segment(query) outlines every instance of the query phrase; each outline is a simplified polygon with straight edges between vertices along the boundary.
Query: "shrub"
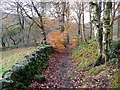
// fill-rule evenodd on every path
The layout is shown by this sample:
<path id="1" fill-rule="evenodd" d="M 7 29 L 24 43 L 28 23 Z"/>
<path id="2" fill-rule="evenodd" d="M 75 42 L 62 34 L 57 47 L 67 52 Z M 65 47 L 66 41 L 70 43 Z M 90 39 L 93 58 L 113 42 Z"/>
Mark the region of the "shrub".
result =
<path id="1" fill-rule="evenodd" d="M 120 49 L 120 40 L 116 41 L 111 41 L 110 46 L 110 51 L 108 53 L 109 57 L 109 61 L 110 63 L 114 63 L 118 61 L 115 57 L 116 54 L 118 54 L 120 53 L 115 50 Z"/>
<path id="2" fill-rule="evenodd" d="M 37 75 L 36 74 L 35 79 L 36 81 L 41 82 L 42 82 L 46 81 L 45 76 Z"/>
<path id="3" fill-rule="evenodd" d="M 56 51 L 63 52 L 65 48 L 64 43 L 66 42 L 67 38 L 65 34 L 60 32 L 59 30 L 55 30 L 57 31 L 53 31 L 49 33 L 48 37 L 49 37 L 47 41 L 47 43 L 48 43 L 55 48 Z"/>

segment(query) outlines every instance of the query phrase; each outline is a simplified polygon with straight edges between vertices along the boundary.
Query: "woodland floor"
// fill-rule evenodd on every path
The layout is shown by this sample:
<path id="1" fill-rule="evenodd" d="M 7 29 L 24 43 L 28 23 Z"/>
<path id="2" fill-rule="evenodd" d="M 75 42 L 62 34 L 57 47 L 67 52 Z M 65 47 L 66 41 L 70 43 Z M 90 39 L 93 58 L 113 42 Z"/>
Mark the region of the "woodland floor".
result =
<path id="1" fill-rule="evenodd" d="M 31 88 L 107 88 L 108 86 L 109 81 L 108 77 L 110 76 L 106 75 L 105 76 L 105 71 L 104 71 L 99 74 L 103 75 L 103 76 L 99 78 L 99 75 L 95 76 L 97 77 L 97 79 L 94 77 L 90 76 L 89 75 L 87 79 L 90 81 L 89 83 L 85 81 L 85 75 L 84 73 L 88 70 L 80 70 L 76 69 L 76 65 L 72 59 L 70 58 L 69 57 L 70 53 L 69 49 L 66 49 L 63 53 L 59 53 L 57 52 L 51 55 L 50 56 L 49 63 L 49 67 L 47 67 L 47 69 L 42 72 L 42 76 L 43 74 L 46 78 L 46 81 L 42 83 L 38 82 L 34 80 L 32 82 L 29 86 Z M 116 68 L 115 70 L 117 70 Z"/>

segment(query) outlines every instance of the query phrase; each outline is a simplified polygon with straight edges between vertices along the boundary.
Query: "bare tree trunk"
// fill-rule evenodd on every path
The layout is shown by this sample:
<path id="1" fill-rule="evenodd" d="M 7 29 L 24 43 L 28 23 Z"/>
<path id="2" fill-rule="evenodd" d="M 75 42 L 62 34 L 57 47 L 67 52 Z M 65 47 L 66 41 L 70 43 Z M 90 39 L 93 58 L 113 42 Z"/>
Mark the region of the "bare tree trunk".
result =
<path id="1" fill-rule="evenodd" d="M 6 37 L 7 48 L 8 46 L 9 48 L 10 43 Z"/>
<path id="2" fill-rule="evenodd" d="M 32 26 L 33 26 L 34 22 L 32 22 L 29 27 L 28 31 L 27 40 L 27 44 L 29 44 L 30 38 L 30 34 Z"/>
<path id="3" fill-rule="evenodd" d="M 103 19 L 103 57 L 105 60 L 105 64 L 106 62 L 106 61 L 110 60 L 109 59 L 108 53 L 109 49 L 110 35 L 111 28 L 110 21 L 110 16 L 112 4 L 113 3 L 108 0 L 105 1 L 107 2 L 104 2 L 105 5 L 104 12 L 103 16 L 104 14 Z"/>
<path id="4" fill-rule="evenodd" d="M 17 45 L 16 41 L 10 36 L 10 38 L 13 42 L 13 45 Z"/>
<path id="5" fill-rule="evenodd" d="M 61 5 L 62 3 L 62 12 L 61 23 L 62 23 L 61 27 L 61 31 L 62 33 L 65 29 L 64 25 L 65 21 L 65 14 L 66 2 L 62 2 Z"/>
<path id="6" fill-rule="evenodd" d="M 40 27 L 42 31 L 43 39 L 44 42 L 42 43 L 47 44 L 46 39 L 46 35 L 44 26 L 43 21 L 43 17 L 39 12 L 33 2 L 34 1 L 31 1 L 34 9 L 37 14 L 39 17 L 41 26 Z"/>
<path id="7" fill-rule="evenodd" d="M 25 13 L 29 19 L 30 19 L 41 29 L 43 37 L 43 44 L 47 44 L 46 39 L 46 34 L 44 26 L 43 17 L 41 13 L 40 14 L 37 8 L 34 4 L 32 0 L 31 1 L 32 5 L 40 20 L 40 22 L 39 23 L 34 20 L 34 18 L 29 15 L 25 9 L 25 7 L 24 9 L 22 5 L 21 7 L 20 3 L 17 3 L 17 5 L 19 5 L 19 6 Z M 42 8 L 42 7 L 41 6 L 41 8 Z M 44 12 L 44 9 L 43 10 Z"/>
<path id="8" fill-rule="evenodd" d="M 74 12 L 76 13 L 77 17 L 74 17 L 75 20 L 77 24 L 78 34 L 78 39 L 82 41 L 82 33 L 81 24 L 81 20 L 82 16 L 81 18 L 82 14 L 82 3 L 80 2 L 78 3 L 77 1 L 73 7 Z M 79 43 L 79 42 L 78 41 L 78 43 Z"/>
<path id="9" fill-rule="evenodd" d="M 85 42 L 87 42 L 85 35 L 85 30 L 84 17 L 84 5 L 82 1 L 82 13 L 83 11 L 82 15 L 83 23 L 82 21 L 83 27 L 82 32 L 82 36 Z"/>
<path id="10" fill-rule="evenodd" d="M 23 14 L 23 11 L 17 3 L 17 12 L 19 24 L 20 28 L 21 26 L 20 31 L 20 35 L 21 37 L 20 38 L 21 44 L 25 45 L 24 36 L 24 23 L 25 25 L 24 20 L 25 18 Z"/>
<path id="11" fill-rule="evenodd" d="M 78 38 L 81 37 L 80 39 L 81 39 L 82 42 L 82 34 L 80 26 L 81 28 L 81 14 L 80 12 L 78 19 Z M 81 36 L 80 37 L 80 35 L 81 35 Z"/>
<path id="12" fill-rule="evenodd" d="M 59 19 L 58 23 L 59 22 L 60 23 L 59 28 L 59 29 L 62 33 L 65 29 L 65 24 L 64 26 L 65 21 L 65 17 L 66 7 L 66 2 L 59 2 L 55 3 L 55 8 L 57 12 L 55 13 L 57 13 L 57 17 L 55 17 Z"/>
<path id="13" fill-rule="evenodd" d="M 6 46 L 4 40 L 4 34 L 1 38 L 2 47 L 5 47 Z"/>
<path id="14" fill-rule="evenodd" d="M 70 26 L 68 24 L 70 20 L 70 6 L 69 2 L 66 2 L 66 11 L 67 17 L 66 15 L 67 21 L 67 25 L 66 29 Z M 70 40 L 69 42 L 70 37 L 69 36 L 69 32 L 67 35 L 67 44 L 69 44 Z"/>

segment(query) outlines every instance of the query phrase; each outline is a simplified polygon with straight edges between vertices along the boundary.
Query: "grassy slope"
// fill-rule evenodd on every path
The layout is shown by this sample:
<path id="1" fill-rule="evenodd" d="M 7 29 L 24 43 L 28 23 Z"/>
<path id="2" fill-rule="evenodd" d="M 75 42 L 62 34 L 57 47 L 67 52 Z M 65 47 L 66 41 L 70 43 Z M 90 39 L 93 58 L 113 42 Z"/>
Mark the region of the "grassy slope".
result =
<path id="1" fill-rule="evenodd" d="M 108 87 L 111 88 L 113 88 L 118 87 L 118 83 L 120 79 L 120 77 L 117 77 L 120 75 L 120 71 L 118 71 L 118 66 L 120 65 L 110 63 L 108 64 L 106 65 L 108 66 L 102 65 L 94 67 L 91 67 L 94 63 L 96 60 L 98 54 L 97 52 L 97 48 L 95 43 L 94 42 L 90 42 L 90 44 L 88 44 L 84 42 L 79 45 L 81 46 L 79 46 L 72 51 L 72 58 L 76 59 L 74 61 L 75 64 L 76 62 L 76 69 L 81 70 L 86 70 L 88 71 L 83 71 L 85 72 L 81 73 L 85 75 L 84 81 L 83 79 L 85 85 L 85 83 L 89 84 L 87 83 L 92 83 L 91 78 L 94 79 L 100 79 L 101 81 L 101 78 L 108 76 L 109 83 Z M 90 69 L 88 70 L 86 69 Z"/>
<path id="2" fill-rule="evenodd" d="M 3 72 L 12 68 L 12 65 L 19 61 L 24 60 L 24 56 L 29 54 L 33 52 L 37 47 L 27 47 L 25 48 L 11 49 L 12 50 L 1 51 L 2 55 L 2 61 L 1 59 L 2 64 L 1 62 L 2 66 L 2 68 L 0 68 L 0 73 L 4 73 Z"/>
<path id="3" fill-rule="evenodd" d="M 91 42 L 91 44 L 88 44 L 84 42 L 81 42 L 80 46 L 73 50 L 72 53 L 72 58 L 76 59 L 75 62 L 78 63 L 77 66 L 78 64 L 77 68 L 80 69 L 85 69 L 94 63 L 95 63 L 98 53 L 97 52 L 97 47 L 95 43 L 96 42 Z"/>

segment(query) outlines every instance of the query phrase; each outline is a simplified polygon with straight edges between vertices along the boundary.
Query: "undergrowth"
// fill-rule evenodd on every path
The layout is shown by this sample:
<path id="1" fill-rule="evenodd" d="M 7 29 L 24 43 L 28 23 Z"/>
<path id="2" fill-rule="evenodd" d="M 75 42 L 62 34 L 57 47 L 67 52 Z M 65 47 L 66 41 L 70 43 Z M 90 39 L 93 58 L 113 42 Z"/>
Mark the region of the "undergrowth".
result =
<path id="1" fill-rule="evenodd" d="M 110 56 L 110 60 L 107 64 L 107 65 L 102 64 L 98 66 L 93 67 L 89 67 L 92 66 L 94 64 L 97 58 L 98 53 L 97 52 L 97 46 L 95 42 L 93 41 L 91 41 L 90 44 L 89 44 L 85 42 L 81 42 L 80 45 L 72 50 L 72 55 L 70 56 L 74 59 L 74 63 L 78 63 L 76 65 L 76 69 L 82 70 L 84 69 L 88 71 L 83 71 L 82 74 L 86 75 L 85 76 L 83 80 L 85 84 L 86 82 L 88 83 L 92 83 L 93 81 L 91 80 L 96 79 L 101 79 L 107 77 L 108 81 L 108 86 L 106 87 L 111 88 L 115 88 L 119 89 L 120 88 L 119 84 L 120 78 L 120 72 L 118 68 L 119 67 L 118 63 L 117 65 L 115 59 L 113 63 L 112 59 L 113 61 L 113 54 L 111 52 L 113 52 L 112 48 L 110 52 L 111 57 Z M 115 56 L 114 58 L 116 59 Z M 88 70 L 87 69 L 88 67 Z"/>
<path id="2" fill-rule="evenodd" d="M 104 65 L 99 65 L 101 66 L 97 66 L 95 67 L 90 69 L 86 74 L 87 75 L 96 75 L 100 73 L 101 72 L 106 70 L 106 72 L 110 70 L 110 68 L 108 68 L 108 67 Z"/>
<path id="3" fill-rule="evenodd" d="M 91 43 L 89 44 L 85 42 L 81 42 L 79 46 L 72 51 L 72 58 L 75 59 L 75 62 L 79 62 L 79 64 L 77 66 L 78 69 L 84 69 L 88 67 L 94 63 L 96 61 L 98 53 L 97 52 L 97 46 L 95 42 L 91 41 Z"/>
<path id="4" fill-rule="evenodd" d="M 119 83 L 120 79 L 120 75 L 119 77 L 120 73 L 120 71 L 115 71 L 117 72 L 112 72 L 112 77 L 110 78 L 109 87 L 112 88 L 119 88 L 120 89 Z"/>

